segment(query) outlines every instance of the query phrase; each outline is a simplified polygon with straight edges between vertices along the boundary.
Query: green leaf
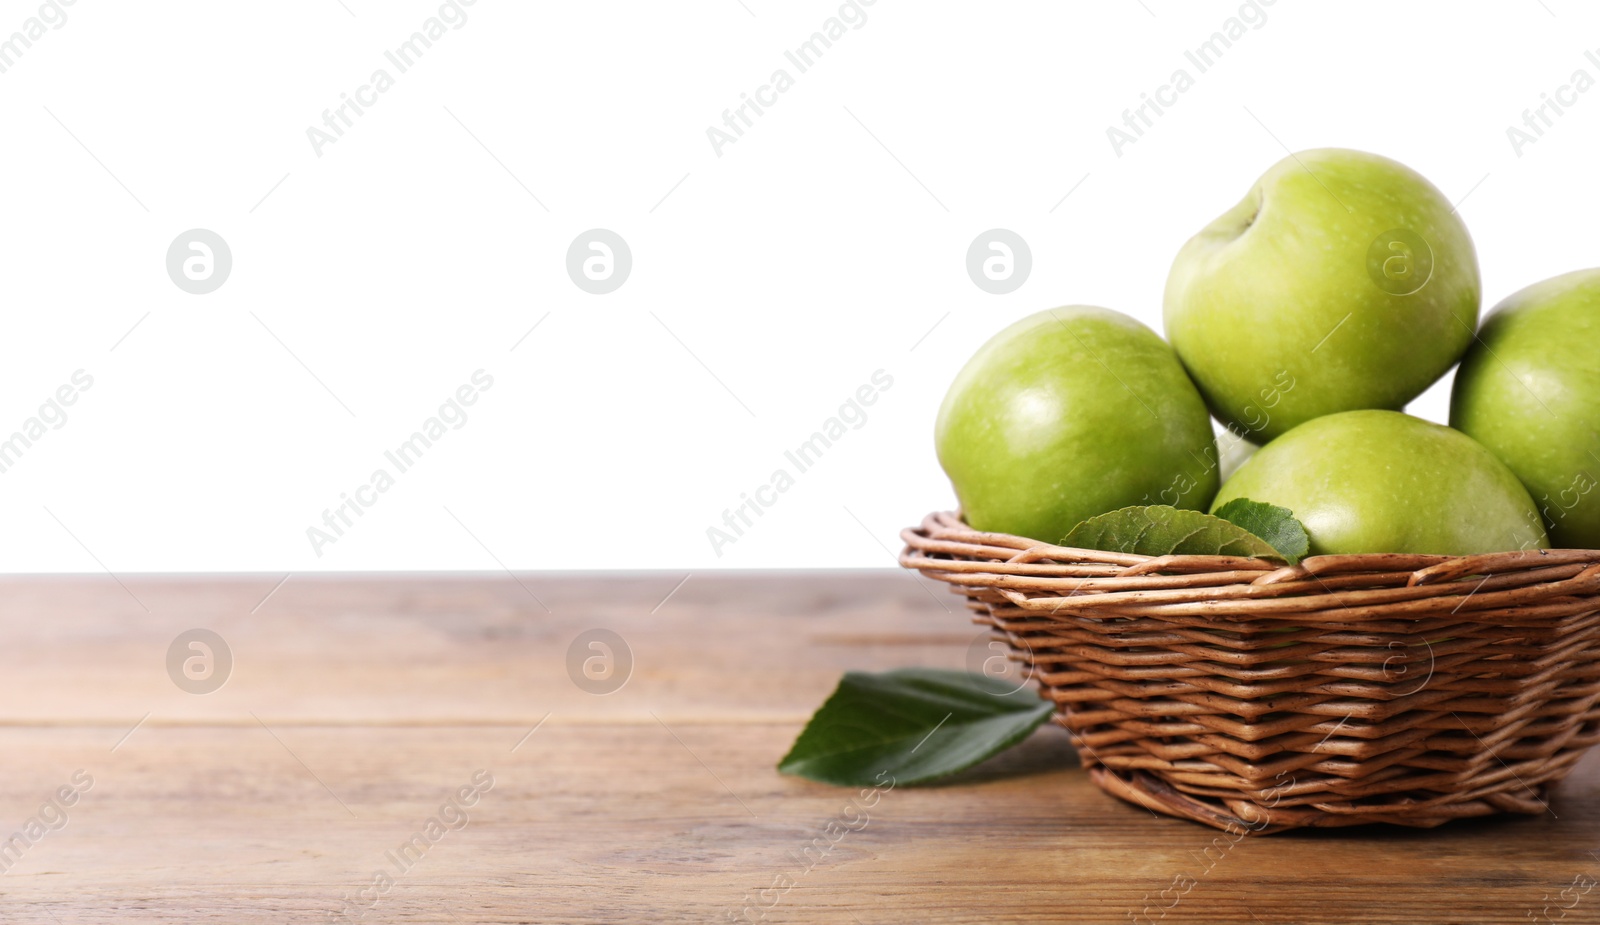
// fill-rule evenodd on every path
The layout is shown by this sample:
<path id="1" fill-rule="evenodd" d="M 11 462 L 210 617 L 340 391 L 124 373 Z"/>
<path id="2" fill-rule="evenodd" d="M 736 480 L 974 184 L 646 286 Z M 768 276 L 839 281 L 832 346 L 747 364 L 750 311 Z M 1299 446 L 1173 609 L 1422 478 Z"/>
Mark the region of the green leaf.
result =
<path id="1" fill-rule="evenodd" d="M 1060 542 L 1062 546 L 1154 556 L 1175 555 L 1222 555 L 1283 559 L 1283 555 L 1266 541 L 1222 518 L 1197 511 L 1178 509 L 1164 505 L 1127 507 L 1091 518 L 1079 524 Z"/>
<path id="2" fill-rule="evenodd" d="M 1023 740 L 1051 716 L 1054 704 L 1040 699 L 1030 686 L 1021 687 L 977 673 L 908 667 L 879 674 L 848 672 L 835 691 L 813 716 L 777 769 L 781 772 L 841 786 L 905 785 L 923 782 L 966 769 Z"/>
<path id="3" fill-rule="evenodd" d="M 1304 527 L 1289 509 L 1244 498 L 1235 498 L 1216 510 L 1215 515 L 1232 523 L 1269 543 L 1291 565 L 1298 563 L 1309 551 L 1309 537 Z"/>

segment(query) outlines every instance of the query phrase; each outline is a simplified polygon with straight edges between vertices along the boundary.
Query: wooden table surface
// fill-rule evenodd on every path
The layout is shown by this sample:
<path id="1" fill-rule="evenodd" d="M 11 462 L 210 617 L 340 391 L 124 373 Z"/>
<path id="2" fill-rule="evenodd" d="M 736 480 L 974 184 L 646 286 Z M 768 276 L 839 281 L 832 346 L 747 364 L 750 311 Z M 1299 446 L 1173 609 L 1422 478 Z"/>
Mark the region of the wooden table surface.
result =
<path id="1" fill-rule="evenodd" d="M 1600 766 L 1591 754 L 1555 793 L 1548 815 L 1453 824 L 1438 830 L 1366 829 L 1287 834 L 1242 840 L 1122 804 L 1088 784 L 1061 729 L 1047 726 L 1021 747 L 942 786 L 892 789 L 855 816 L 849 792 L 777 774 L 773 766 L 844 671 L 917 665 L 963 668 L 978 632 L 955 597 L 900 572 L 841 573 L 456 576 L 304 577 L 164 578 L 17 578 L 0 581 L 6 674 L 0 708 L 0 839 L 0 901 L 0 922 L 27 925 L 166 922 L 651 923 L 734 921 L 859 923 L 1126 922 L 1327 923 L 1600 922 Z M 183 692 L 167 673 L 168 648 L 180 632 L 199 627 L 221 635 L 234 661 L 225 685 L 205 695 Z M 568 648 L 581 632 L 599 627 L 625 639 L 634 664 L 623 688 L 604 695 L 583 690 L 568 669 Z M 853 823 L 835 843 L 822 833 L 841 817 Z M 408 842 L 416 859 L 397 864 L 390 857 Z M 830 850 L 801 853 L 819 837 Z"/>

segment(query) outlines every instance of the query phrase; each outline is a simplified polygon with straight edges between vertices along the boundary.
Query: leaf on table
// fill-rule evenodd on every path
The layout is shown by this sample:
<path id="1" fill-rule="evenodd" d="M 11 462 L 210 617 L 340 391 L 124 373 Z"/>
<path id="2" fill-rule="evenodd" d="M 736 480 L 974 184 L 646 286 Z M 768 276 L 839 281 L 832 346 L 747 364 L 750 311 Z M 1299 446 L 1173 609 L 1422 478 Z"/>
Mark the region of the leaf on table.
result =
<path id="1" fill-rule="evenodd" d="M 1216 510 L 1214 515 L 1230 522 L 1269 543 L 1291 565 L 1297 564 L 1309 552 L 1309 537 L 1305 528 L 1289 509 L 1244 498 L 1235 498 Z"/>
<path id="2" fill-rule="evenodd" d="M 1127 507 L 1091 518 L 1079 524 L 1060 542 L 1062 546 L 1154 556 L 1177 555 L 1221 555 L 1283 559 L 1284 555 L 1263 539 L 1224 519 L 1198 511 L 1179 509 L 1164 505 Z"/>
<path id="3" fill-rule="evenodd" d="M 847 672 L 830 698 L 817 711 L 778 766 L 779 771 L 821 782 L 846 786 L 904 785 L 924 782 L 966 769 L 1019 742 L 1050 717 L 1054 707 L 1031 689 L 975 673 L 923 668 L 906 668 L 878 674 Z"/>

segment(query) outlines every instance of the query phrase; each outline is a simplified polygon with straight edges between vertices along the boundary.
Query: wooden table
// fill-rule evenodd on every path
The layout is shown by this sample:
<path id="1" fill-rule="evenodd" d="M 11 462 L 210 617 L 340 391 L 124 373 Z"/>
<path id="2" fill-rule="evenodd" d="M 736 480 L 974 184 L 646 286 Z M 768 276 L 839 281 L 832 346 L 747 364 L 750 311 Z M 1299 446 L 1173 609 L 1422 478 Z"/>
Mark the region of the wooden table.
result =
<path id="1" fill-rule="evenodd" d="M 25 578 L 0 581 L 6 672 L 0 718 L 0 837 L 40 820 L 0 861 L 0 923 L 77 923 L 357 921 L 422 923 L 625 922 L 1117 922 L 1410 923 L 1600 921 L 1600 890 L 1560 890 L 1600 880 L 1600 764 L 1587 757 L 1542 816 L 1462 823 L 1431 831 L 1376 829 L 1285 834 L 1231 844 L 1221 833 L 1126 806 L 1088 785 L 1061 730 L 1049 726 L 1019 748 L 940 787 L 893 789 L 864 811 L 869 821 L 808 862 L 802 853 L 847 806 L 848 792 L 777 774 L 772 767 L 844 670 L 920 665 L 961 668 L 978 633 L 955 598 L 900 572 L 712 575 L 289 577 L 185 578 Z M 218 632 L 234 658 L 226 685 L 204 696 L 179 690 L 165 665 L 173 638 L 196 626 Z M 586 693 L 568 672 L 568 645 L 588 628 L 607 628 L 625 639 L 634 663 L 626 685 L 611 694 Z M 388 856 L 420 831 L 414 861 L 397 866 Z M 1196 881 L 1172 906 L 1171 886 L 1179 876 Z M 796 882 L 787 892 L 760 894 L 782 876 Z"/>

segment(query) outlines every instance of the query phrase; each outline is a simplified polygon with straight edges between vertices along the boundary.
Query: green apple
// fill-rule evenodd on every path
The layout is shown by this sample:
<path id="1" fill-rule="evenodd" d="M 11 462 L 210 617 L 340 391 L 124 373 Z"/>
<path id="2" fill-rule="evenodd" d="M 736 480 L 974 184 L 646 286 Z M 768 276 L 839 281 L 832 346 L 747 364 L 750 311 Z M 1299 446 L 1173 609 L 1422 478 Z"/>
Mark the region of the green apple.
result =
<path id="1" fill-rule="evenodd" d="M 1166 334 L 1219 420 L 1240 434 L 1262 444 L 1319 415 L 1364 408 L 1401 409 L 1454 364 L 1472 341 L 1480 305 L 1480 281 L 1473 241 L 1448 200 L 1422 176 L 1390 159 L 1351 150 L 1321 149 L 1291 155 L 1265 172 L 1242 201 L 1185 243 L 1172 265 L 1163 299 Z"/>
<path id="2" fill-rule="evenodd" d="M 1463 360 L 1453 385 L 1451 424 L 1479 441 L 1511 468 L 1529 490 L 1544 516 L 1554 545 L 1575 548 L 1600 548 L 1600 422 L 1600 268 L 1573 272 L 1530 286 L 1508 297 L 1489 314 L 1475 344 Z"/>
<path id="3" fill-rule="evenodd" d="M 1219 485 L 1216 450 L 1206 406 L 1170 347 L 1146 326 L 1125 315 L 1103 308 L 1071 305 L 1040 312 L 1011 325 L 986 342 L 957 375 L 939 411 L 935 436 L 939 460 L 952 482 L 969 525 L 980 530 L 1005 533 L 1055 543 L 1084 519 L 1126 506 L 1158 503 L 1203 511 Z"/>
<path id="4" fill-rule="evenodd" d="M 1221 487 L 1212 510 L 1240 496 L 1290 509 L 1307 529 L 1311 554 L 1394 553 L 1460 555 L 1547 547 L 1546 532 L 1532 499 L 1512 471 L 1483 446 L 1461 432 L 1392 410 L 1357 410 L 1315 418 L 1264 446 Z"/>

